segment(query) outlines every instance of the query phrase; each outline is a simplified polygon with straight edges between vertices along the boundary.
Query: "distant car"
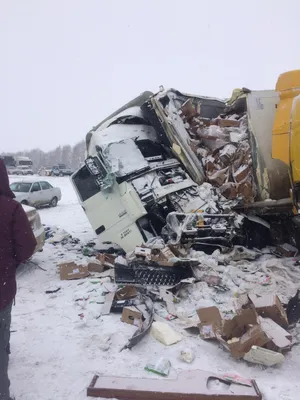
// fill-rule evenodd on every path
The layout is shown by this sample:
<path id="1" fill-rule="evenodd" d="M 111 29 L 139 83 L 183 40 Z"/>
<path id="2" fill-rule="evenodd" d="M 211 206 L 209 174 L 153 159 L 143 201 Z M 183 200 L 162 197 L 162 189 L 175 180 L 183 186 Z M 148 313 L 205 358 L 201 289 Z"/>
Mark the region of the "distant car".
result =
<path id="1" fill-rule="evenodd" d="M 45 242 L 45 231 L 43 226 L 41 223 L 40 215 L 39 214 L 35 208 L 25 205 L 23 205 L 23 208 L 26 213 L 35 237 L 37 242 L 37 245 L 35 249 L 35 252 L 40 251 L 42 250 Z"/>
<path id="2" fill-rule="evenodd" d="M 23 181 L 21 182 L 15 182 L 10 185 L 10 189 L 14 192 L 17 201 L 23 204 L 35 207 L 46 205 L 49 205 L 56 208 L 58 201 L 62 200 L 61 199 L 61 192 L 60 188 L 54 187 L 49 183 L 45 181 Z"/>
<path id="3" fill-rule="evenodd" d="M 42 176 L 50 176 L 52 171 L 52 168 L 50 167 L 41 167 L 38 172 L 39 175 Z"/>
<path id="4" fill-rule="evenodd" d="M 51 172 L 51 176 L 71 176 L 73 173 L 73 171 L 68 167 L 64 164 L 59 164 L 54 166 L 53 165 Z"/>

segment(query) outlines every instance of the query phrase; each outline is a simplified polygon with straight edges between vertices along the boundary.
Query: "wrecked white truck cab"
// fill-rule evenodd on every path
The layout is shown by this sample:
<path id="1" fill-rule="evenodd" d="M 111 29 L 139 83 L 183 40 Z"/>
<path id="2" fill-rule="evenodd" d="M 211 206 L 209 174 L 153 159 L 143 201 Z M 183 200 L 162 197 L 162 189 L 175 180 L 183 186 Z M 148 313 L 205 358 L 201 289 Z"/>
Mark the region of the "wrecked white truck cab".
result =
<path id="1" fill-rule="evenodd" d="M 193 153 L 187 148 L 188 142 L 174 133 L 171 126 L 167 133 L 156 125 L 156 121 L 151 124 L 151 113 L 155 113 L 156 120 L 163 111 L 149 106 L 148 101 L 153 101 L 152 93 L 146 92 L 112 115 L 90 131 L 87 136 L 86 143 L 87 158 L 84 166 L 73 174 L 72 181 L 81 204 L 93 228 L 102 242 L 114 242 L 126 251 L 132 250 L 135 246 L 143 243 L 153 236 L 158 236 L 166 222 L 166 217 L 171 211 L 185 213 L 202 209 L 207 210 L 214 206 L 214 202 L 209 202 L 207 198 L 200 197 L 205 188 L 200 189 L 197 183 L 202 183 L 204 179 L 201 163 Z M 213 99 L 213 103 L 209 109 L 209 113 L 214 117 L 218 116 L 220 109 L 214 103 L 221 104 L 221 109 L 223 103 Z M 180 161 L 188 159 L 195 181 L 190 176 Z M 170 141 L 173 134 L 176 138 L 177 147 L 171 144 L 174 140 Z"/>
<path id="2" fill-rule="evenodd" d="M 232 210 L 253 214 L 279 213 L 282 206 L 290 211 L 292 202 L 288 197 L 288 167 L 271 157 L 272 127 L 278 96 L 275 91 L 242 91 L 242 96 L 229 106 L 219 99 L 183 94 L 173 89 L 161 91 L 154 95 L 150 92 L 144 93 L 115 112 L 91 130 L 86 137 L 86 164 L 72 175 L 72 181 L 81 204 L 93 228 L 101 241 L 115 243 L 127 252 L 151 238 L 163 234 L 170 241 L 173 234 L 175 243 L 179 235 L 185 243 L 190 242 L 200 250 L 229 247 L 235 244 L 262 246 L 267 244 L 263 238 L 268 236 L 268 223 L 247 216 L 247 222 L 235 223 L 240 218 L 234 218 Z M 205 220 L 202 225 L 200 220 L 193 218 L 191 223 L 182 220 L 184 214 L 196 212 L 205 212 Z M 259 235 L 248 235 L 246 225 L 260 223 Z M 175 230 L 180 226 L 181 232 Z"/>

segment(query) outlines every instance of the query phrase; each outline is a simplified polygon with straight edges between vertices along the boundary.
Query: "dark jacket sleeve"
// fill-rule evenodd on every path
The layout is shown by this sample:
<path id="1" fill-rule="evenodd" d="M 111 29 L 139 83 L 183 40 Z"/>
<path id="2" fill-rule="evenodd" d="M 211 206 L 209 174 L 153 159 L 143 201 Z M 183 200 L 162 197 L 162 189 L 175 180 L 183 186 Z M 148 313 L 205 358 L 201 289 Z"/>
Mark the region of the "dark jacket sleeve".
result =
<path id="1" fill-rule="evenodd" d="M 27 216 L 25 212 L 20 204 L 18 204 L 13 216 L 13 230 L 14 250 L 14 254 L 18 265 L 21 263 L 26 261 L 32 256 L 37 243 L 35 238 Z"/>

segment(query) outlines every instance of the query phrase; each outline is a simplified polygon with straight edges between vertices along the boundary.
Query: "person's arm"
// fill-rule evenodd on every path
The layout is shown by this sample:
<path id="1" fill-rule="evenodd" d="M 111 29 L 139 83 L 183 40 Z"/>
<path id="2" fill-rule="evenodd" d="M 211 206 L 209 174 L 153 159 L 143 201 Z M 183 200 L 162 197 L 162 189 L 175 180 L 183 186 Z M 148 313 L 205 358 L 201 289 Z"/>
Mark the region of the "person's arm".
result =
<path id="1" fill-rule="evenodd" d="M 18 204 L 15 211 L 13 215 L 13 229 L 14 251 L 14 255 L 16 259 L 18 265 L 28 260 L 33 254 L 37 243 L 35 238 L 27 216 L 22 206 Z"/>

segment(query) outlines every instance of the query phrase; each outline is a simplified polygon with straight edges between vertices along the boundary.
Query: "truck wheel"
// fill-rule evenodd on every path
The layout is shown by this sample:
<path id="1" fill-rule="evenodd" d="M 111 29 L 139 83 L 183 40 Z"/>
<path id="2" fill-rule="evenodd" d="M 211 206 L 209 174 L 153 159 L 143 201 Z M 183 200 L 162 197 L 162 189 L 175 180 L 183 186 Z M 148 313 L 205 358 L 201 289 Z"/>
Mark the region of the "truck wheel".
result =
<path id="1" fill-rule="evenodd" d="M 28 205 L 28 202 L 25 200 L 23 200 L 22 202 L 21 200 L 21 204 L 26 205 Z"/>
<path id="2" fill-rule="evenodd" d="M 64 175 L 61 171 L 59 174 L 60 177 L 63 177 Z"/>
<path id="3" fill-rule="evenodd" d="M 51 200 L 50 205 L 52 207 L 56 207 L 58 202 L 58 201 L 57 197 L 55 197 Z"/>

